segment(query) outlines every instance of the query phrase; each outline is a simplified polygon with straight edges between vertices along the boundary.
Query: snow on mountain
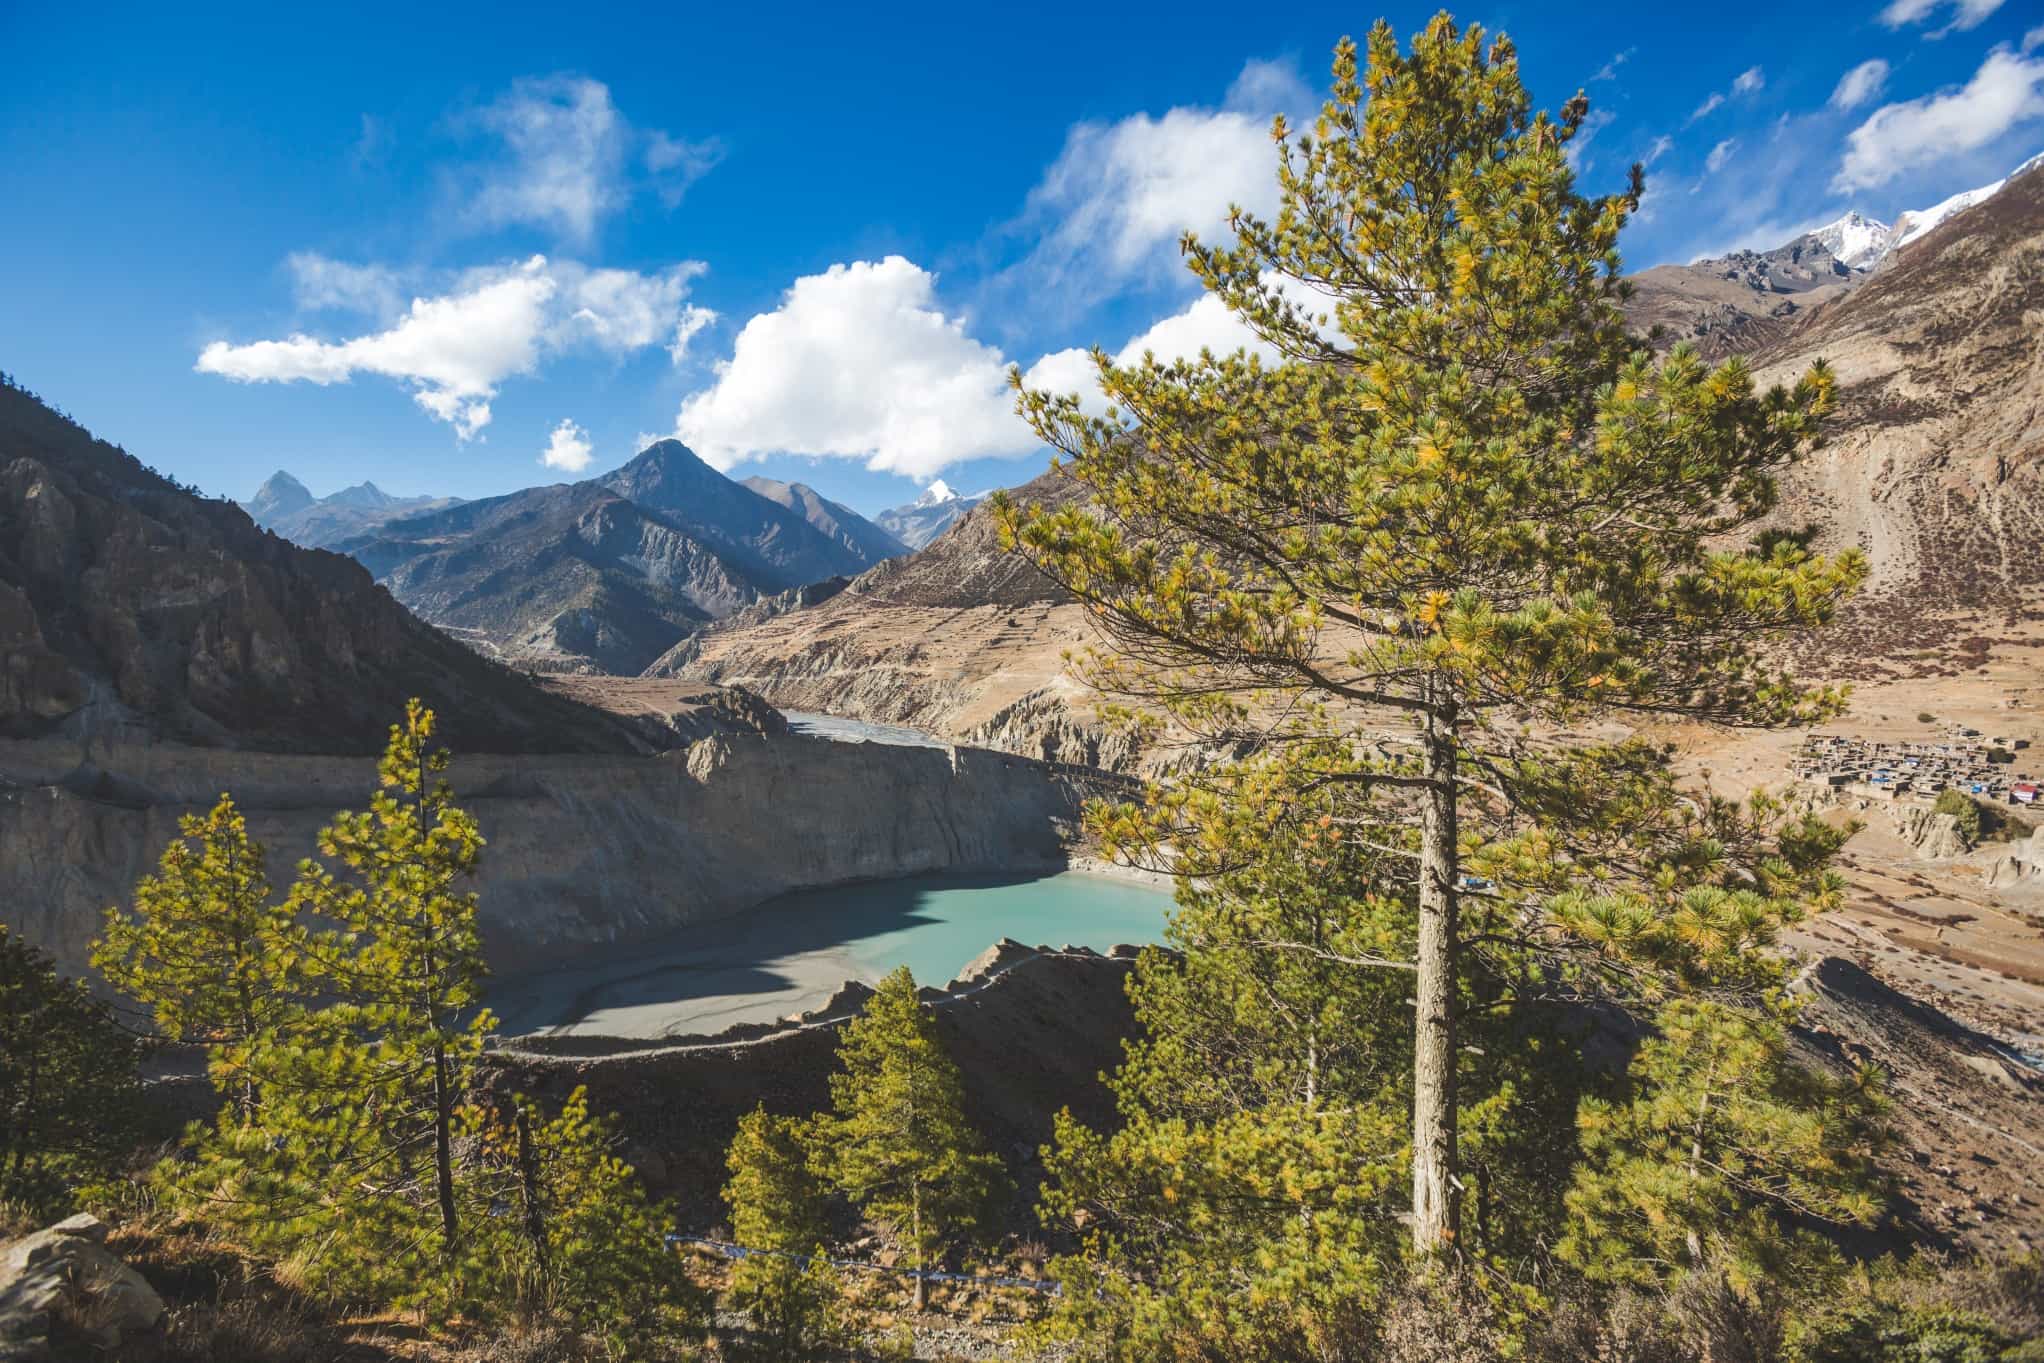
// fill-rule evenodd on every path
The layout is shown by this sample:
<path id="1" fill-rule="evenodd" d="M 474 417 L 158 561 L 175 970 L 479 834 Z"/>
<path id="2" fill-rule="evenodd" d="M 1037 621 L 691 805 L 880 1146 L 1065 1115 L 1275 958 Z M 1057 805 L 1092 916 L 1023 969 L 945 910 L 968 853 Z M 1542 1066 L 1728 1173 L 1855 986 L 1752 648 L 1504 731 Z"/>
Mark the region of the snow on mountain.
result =
<path id="1" fill-rule="evenodd" d="M 957 492 L 940 478 L 927 486 L 914 502 L 879 513 L 873 521 L 912 549 L 920 549 L 943 533 L 968 510 L 988 496 L 988 492 L 966 495 Z"/>
<path id="2" fill-rule="evenodd" d="M 1987 200 L 2001 190 L 2010 180 L 2044 164 L 2044 153 L 2023 163 L 2007 176 L 1988 185 L 1956 194 L 1929 208 L 1905 212 L 1898 217 L 1887 250 L 1892 251 L 1928 233 L 1954 215 Z"/>
<path id="3" fill-rule="evenodd" d="M 1890 226 L 1854 211 L 1810 233 L 1837 260 L 1853 269 L 1869 269 L 1887 253 L 1893 230 Z"/>

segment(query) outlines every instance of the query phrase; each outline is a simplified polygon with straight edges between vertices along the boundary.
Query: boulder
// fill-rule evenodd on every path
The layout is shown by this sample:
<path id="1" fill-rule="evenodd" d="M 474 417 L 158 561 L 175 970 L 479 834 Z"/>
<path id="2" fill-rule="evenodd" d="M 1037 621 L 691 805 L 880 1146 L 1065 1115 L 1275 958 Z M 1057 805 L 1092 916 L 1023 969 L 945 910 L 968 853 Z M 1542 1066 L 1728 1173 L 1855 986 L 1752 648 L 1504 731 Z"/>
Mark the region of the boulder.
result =
<path id="1" fill-rule="evenodd" d="M 94 1216 L 79 1215 L 0 1247 L 0 1363 L 33 1363 L 77 1356 L 78 1345 L 132 1363 L 152 1358 L 161 1346 L 166 1307 L 161 1298 L 141 1275 L 103 1247 L 108 1228 Z"/>

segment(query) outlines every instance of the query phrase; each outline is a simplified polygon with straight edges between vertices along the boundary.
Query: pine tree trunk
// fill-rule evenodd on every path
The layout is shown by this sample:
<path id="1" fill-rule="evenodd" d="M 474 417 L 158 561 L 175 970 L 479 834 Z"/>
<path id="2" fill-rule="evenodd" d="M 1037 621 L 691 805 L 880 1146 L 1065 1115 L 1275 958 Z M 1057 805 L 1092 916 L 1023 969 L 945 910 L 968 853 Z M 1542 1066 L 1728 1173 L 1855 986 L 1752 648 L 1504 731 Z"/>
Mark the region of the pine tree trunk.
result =
<path id="1" fill-rule="evenodd" d="M 919 1182 L 913 1192 L 912 1230 L 914 1249 L 913 1261 L 916 1274 L 913 1279 L 912 1309 L 919 1314 L 924 1311 L 926 1304 L 926 1281 L 921 1272 L 925 1269 L 921 1222 L 921 1197 Z"/>
<path id="2" fill-rule="evenodd" d="M 451 1153 L 452 1098 L 445 1046 L 436 1040 L 433 1049 L 434 1059 L 435 1142 L 436 1176 L 439 1208 L 443 1227 L 443 1252 L 452 1259 L 459 1247 L 458 1222 Z"/>
<path id="3" fill-rule="evenodd" d="M 1455 998 L 1457 923 L 1457 828 L 1454 771 L 1453 705 L 1429 710 L 1423 738 L 1427 786 L 1423 811 L 1417 954 L 1412 1205 L 1414 1248 L 1423 1256 L 1451 1246 L 1458 1230 L 1459 1200 L 1456 1176 L 1456 1051 Z"/>

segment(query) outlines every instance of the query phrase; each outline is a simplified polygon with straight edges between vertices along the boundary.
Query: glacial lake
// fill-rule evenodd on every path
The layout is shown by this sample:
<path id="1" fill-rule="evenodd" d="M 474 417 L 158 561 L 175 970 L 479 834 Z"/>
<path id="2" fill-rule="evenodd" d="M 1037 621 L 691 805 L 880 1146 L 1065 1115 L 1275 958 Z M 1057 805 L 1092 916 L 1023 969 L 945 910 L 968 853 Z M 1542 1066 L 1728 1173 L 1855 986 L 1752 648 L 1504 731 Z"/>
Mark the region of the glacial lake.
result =
<path id="1" fill-rule="evenodd" d="M 1160 940 L 1172 902 L 1168 889 L 1092 874 L 1067 872 L 1032 876 L 926 876 L 796 892 L 734 917 L 683 930 L 670 937 L 552 971 L 493 981 L 486 998 L 506 1036 L 542 1032 L 646 1038 L 714 1033 L 737 1023 L 767 1022 L 821 1005 L 848 979 L 873 983 L 896 966 L 908 964 L 920 984 L 943 986 L 997 940 L 1009 936 L 1031 945 L 1107 947 Z"/>

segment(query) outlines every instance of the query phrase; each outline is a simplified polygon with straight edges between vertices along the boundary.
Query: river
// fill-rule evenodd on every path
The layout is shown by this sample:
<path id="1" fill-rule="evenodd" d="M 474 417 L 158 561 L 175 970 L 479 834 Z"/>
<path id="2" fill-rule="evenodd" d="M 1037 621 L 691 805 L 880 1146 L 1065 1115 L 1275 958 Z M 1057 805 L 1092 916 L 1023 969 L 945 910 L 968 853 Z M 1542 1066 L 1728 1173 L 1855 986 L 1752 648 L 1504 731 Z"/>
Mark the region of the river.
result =
<path id="1" fill-rule="evenodd" d="M 1166 890 L 1095 874 L 1067 872 L 1032 876 L 926 876 L 797 892 L 744 913 L 566 968 L 495 982 L 486 997 L 505 1035 L 547 1032 L 646 1038 L 713 1033 L 734 1024 L 770 1021 L 819 1006 L 849 979 L 873 983 L 896 966 L 908 964 L 920 984 L 943 985 L 999 938 L 1012 937 L 1032 945 L 1105 947 L 1159 941 L 1172 900 Z"/>

